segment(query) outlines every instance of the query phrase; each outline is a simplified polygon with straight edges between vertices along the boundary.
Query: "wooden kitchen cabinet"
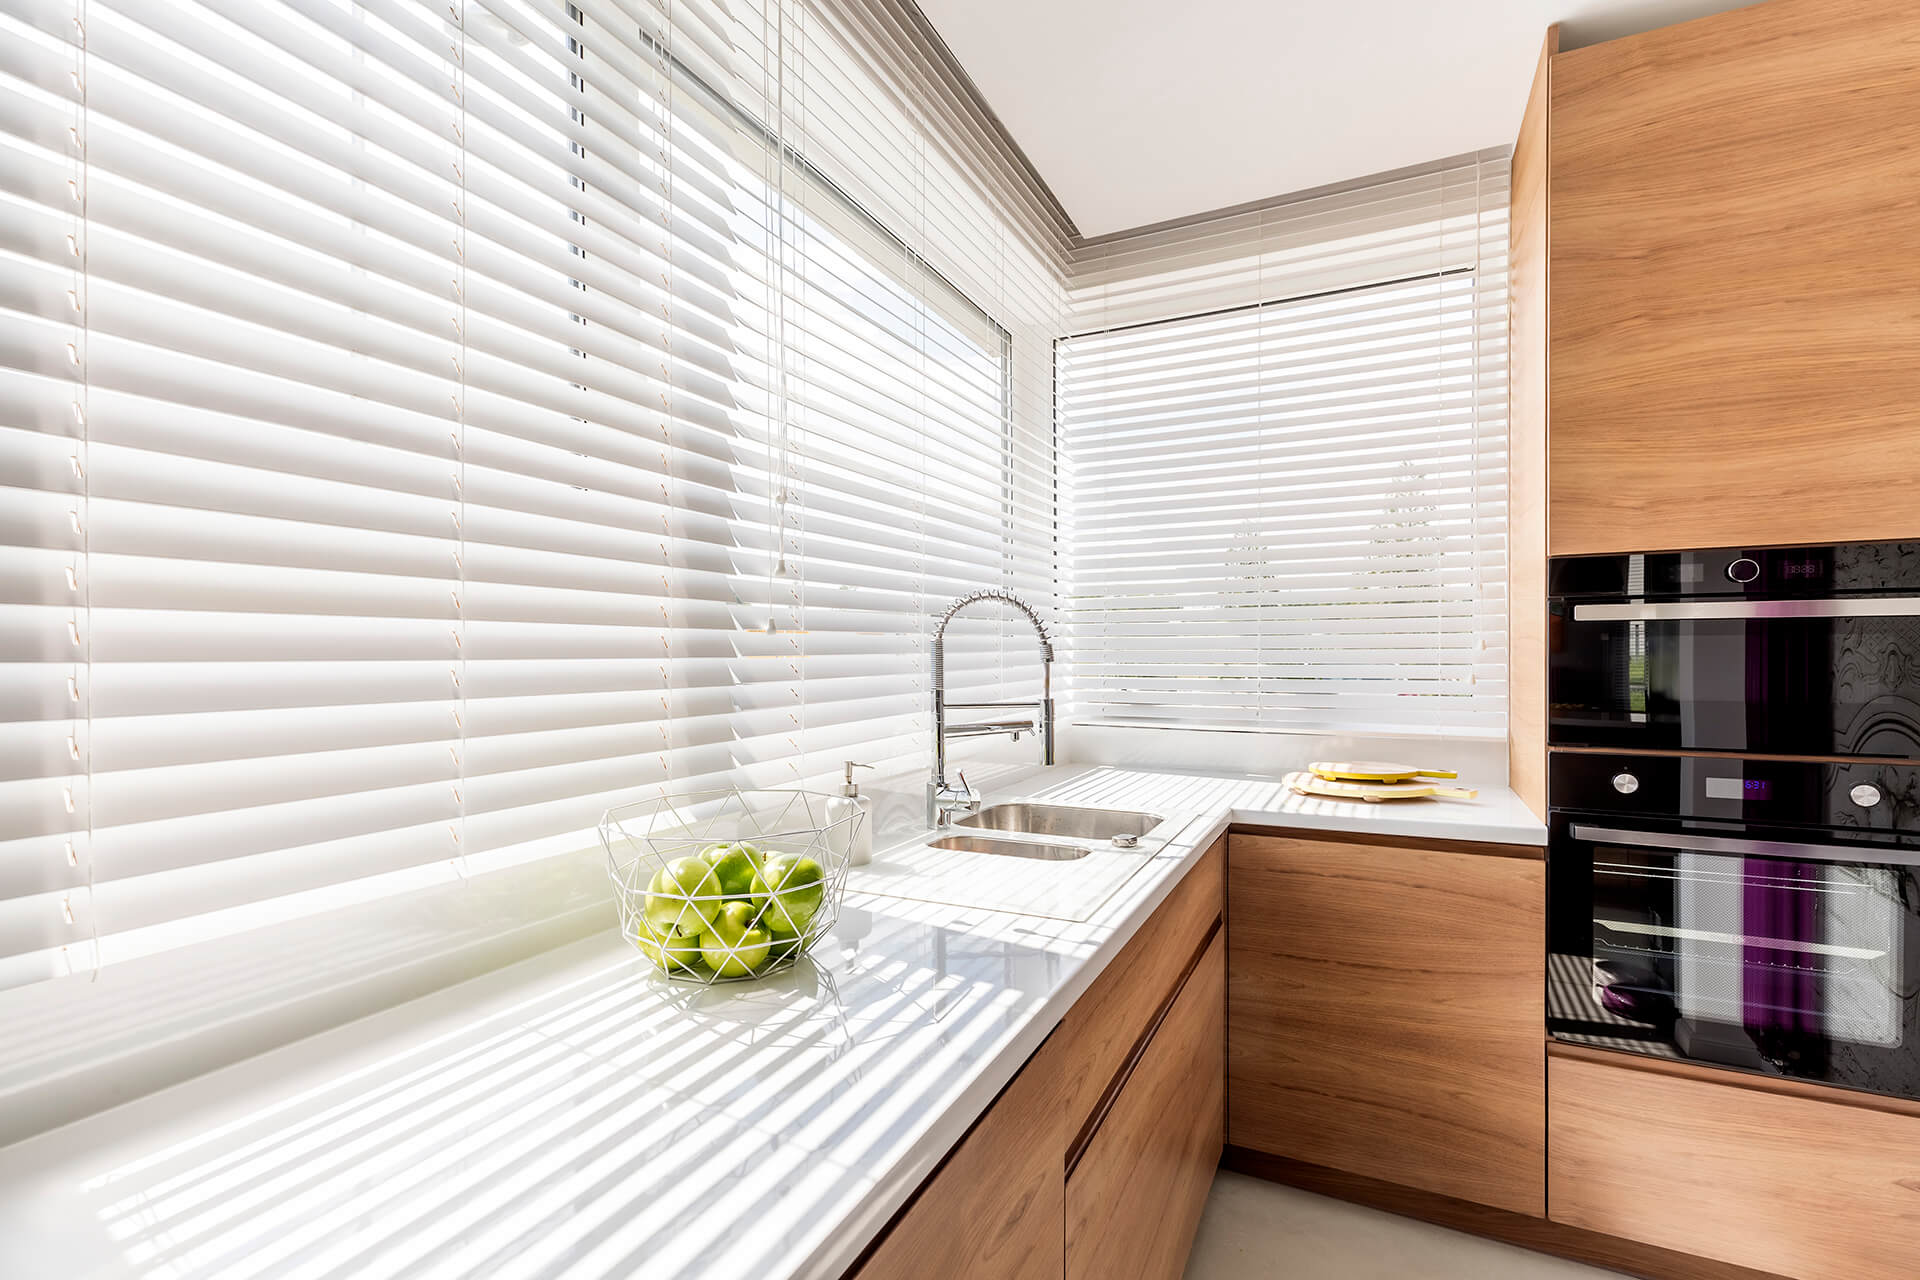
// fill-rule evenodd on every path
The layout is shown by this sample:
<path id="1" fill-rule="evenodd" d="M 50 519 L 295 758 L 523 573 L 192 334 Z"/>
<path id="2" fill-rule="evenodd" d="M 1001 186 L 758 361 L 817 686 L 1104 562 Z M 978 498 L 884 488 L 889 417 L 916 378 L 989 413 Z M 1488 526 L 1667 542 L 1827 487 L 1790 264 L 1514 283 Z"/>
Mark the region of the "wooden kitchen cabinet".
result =
<path id="1" fill-rule="evenodd" d="M 1507 589 L 1509 786 L 1540 820 L 1546 818 L 1548 605 L 1547 598 L 1547 307 L 1549 294 L 1547 240 L 1547 102 L 1551 63 L 1558 50 L 1558 26 L 1544 36 L 1534 79 L 1512 155 L 1509 209 L 1509 413 Z"/>
<path id="2" fill-rule="evenodd" d="M 1225 960 L 1221 936 L 1227 839 L 1223 837 L 1199 859 L 1069 1011 L 1061 1024 L 891 1224 L 847 1280 L 1056 1280 L 1075 1275 L 1178 1279 L 1221 1151 L 1223 1125 Z"/>
<path id="3" fill-rule="evenodd" d="M 1045 1043 L 893 1221 L 866 1258 L 848 1274 L 848 1280 L 1061 1280 L 1064 1263 L 1064 1184 L 1061 1155 L 1070 1136 L 1060 1107 L 1062 1047 L 1057 1034 Z"/>
<path id="4" fill-rule="evenodd" d="M 1539 848 L 1235 833 L 1230 840 L 1228 872 L 1228 1142 L 1231 1146 L 1538 1217 L 1545 1214 L 1544 863 Z"/>
<path id="5" fill-rule="evenodd" d="M 1066 1183 L 1066 1280 L 1180 1280 L 1222 1151 L 1226 972 L 1224 940 L 1217 931 L 1134 1064 Z"/>
<path id="6" fill-rule="evenodd" d="M 1517 322 L 1514 385 L 1522 390 L 1544 357 L 1549 396 L 1548 548 L 1556 555 L 1920 537 L 1920 270 L 1920 7 L 1909 0 L 1776 0 L 1552 56 L 1547 77 L 1545 208 L 1548 293 L 1546 350 Z M 1537 226 L 1515 225 L 1516 244 L 1540 242 Z M 1530 320 L 1531 298 L 1515 296 L 1516 316 Z"/>
<path id="7" fill-rule="evenodd" d="M 1557 1045 L 1550 1051 L 1549 1205 L 1552 1221 L 1802 1280 L 1910 1280 L 1920 1272 L 1920 1108 L 1897 1101 Z"/>
<path id="8" fill-rule="evenodd" d="M 1102 1104 L 1174 995 L 1223 915 L 1226 842 L 1224 835 L 1202 857 L 1066 1015 L 1055 1037 L 1062 1040 L 1062 1105 L 1077 1141 L 1067 1155 L 1070 1162 L 1090 1137 Z"/>

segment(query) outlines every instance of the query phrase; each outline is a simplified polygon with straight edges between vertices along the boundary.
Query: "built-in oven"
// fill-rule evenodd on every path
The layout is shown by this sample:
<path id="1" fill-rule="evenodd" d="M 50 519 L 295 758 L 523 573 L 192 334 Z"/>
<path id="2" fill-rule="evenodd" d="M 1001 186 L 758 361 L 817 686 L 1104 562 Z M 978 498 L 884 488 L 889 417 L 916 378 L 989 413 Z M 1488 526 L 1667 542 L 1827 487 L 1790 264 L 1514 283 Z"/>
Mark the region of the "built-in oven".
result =
<path id="1" fill-rule="evenodd" d="M 1554 746 L 1920 759 L 1920 543 L 1902 542 L 1558 558 L 1549 568 L 1549 741 Z"/>
<path id="2" fill-rule="evenodd" d="M 1555 752 L 1550 763 L 1548 1030 L 1557 1038 L 1598 1047 L 1814 1081 L 1905 1098 L 1920 1096 L 1920 765 L 1879 762 L 1801 761 L 1736 757 Z"/>

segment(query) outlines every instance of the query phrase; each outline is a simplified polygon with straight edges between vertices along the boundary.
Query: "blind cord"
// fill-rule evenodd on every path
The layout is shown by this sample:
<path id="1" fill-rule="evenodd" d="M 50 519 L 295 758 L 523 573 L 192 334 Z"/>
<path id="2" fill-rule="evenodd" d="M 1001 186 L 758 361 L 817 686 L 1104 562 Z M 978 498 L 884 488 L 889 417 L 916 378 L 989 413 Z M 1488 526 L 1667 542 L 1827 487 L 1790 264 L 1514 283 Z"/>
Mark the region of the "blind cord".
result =
<path id="1" fill-rule="evenodd" d="M 77 318 L 76 344 L 71 352 L 76 382 L 74 412 L 79 436 L 72 466 L 80 486 L 73 524 L 79 540 L 78 601 L 71 627 L 77 652 L 74 682 L 82 727 L 78 743 L 70 736 L 70 753 L 83 781 L 77 812 L 73 786 L 66 790 L 66 807 L 84 834 L 86 911 L 92 961 L 89 982 L 98 982 L 102 961 L 98 906 L 95 892 L 94 815 L 91 758 L 93 736 L 91 502 L 90 335 L 90 154 L 88 148 L 91 72 L 88 37 L 89 0 L 76 0 L 73 84 L 76 90 L 76 118 L 71 130 L 77 171 L 73 187 L 76 233 L 70 241 L 74 252 L 75 285 L 72 296 Z M 66 907 L 67 923 L 72 924 L 71 904 Z M 84 669 L 84 691 L 77 688 Z M 69 841 L 69 863 L 76 861 Z"/>
<path id="2" fill-rule="evenodd" d="M 455 822 L 452 831 L 456 871 L 464 881 L 468 877 L 467 786 L 467 556 L 467 477 L 468 325 L 467 296 L 469 131 L 467 68 L 468 43 L 467 20 L 469 4 L 455 0 L 457 25 L 454 50 L 456 119 L 455 125 L 457 196 L 456 263 L 452 285 L 456 303 L 454 322 L 457 338 L 453 492 L 455 501 L 454 521 L 456 530 L 454 608 L 455 667 L 451 673 L 455 693 L 453 714 L 456 734 Z"/>

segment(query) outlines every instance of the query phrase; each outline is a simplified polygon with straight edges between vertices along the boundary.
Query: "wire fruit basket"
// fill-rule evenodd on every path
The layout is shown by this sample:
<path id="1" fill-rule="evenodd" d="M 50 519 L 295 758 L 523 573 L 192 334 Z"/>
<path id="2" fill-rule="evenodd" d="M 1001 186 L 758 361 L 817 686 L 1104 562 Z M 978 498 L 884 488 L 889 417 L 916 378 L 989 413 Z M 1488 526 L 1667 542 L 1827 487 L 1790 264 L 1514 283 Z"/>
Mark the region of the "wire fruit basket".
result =
<path id="1" fill-rule="evenodd" d="M 706 985 L 757 978 L 789 967 L 835 925 L 862 810 L 842 797 L 800 790 L 745 790 L 732 788 L 670 795 L 608 809 L 599 823 L 624 934 L 667 978 Z"/>

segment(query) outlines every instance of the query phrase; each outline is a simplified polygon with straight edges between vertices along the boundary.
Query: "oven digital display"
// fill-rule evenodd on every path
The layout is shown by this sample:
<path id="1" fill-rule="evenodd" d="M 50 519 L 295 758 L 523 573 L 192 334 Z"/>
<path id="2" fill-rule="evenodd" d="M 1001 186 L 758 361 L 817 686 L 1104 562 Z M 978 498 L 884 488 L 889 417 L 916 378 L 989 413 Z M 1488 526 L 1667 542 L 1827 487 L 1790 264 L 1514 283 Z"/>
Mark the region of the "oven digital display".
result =
<path id="1" fill-rule="evenodd" d="M 1710 799 L 1763 801 L 1768 798 L 1771 788 L 1770 780 L 1763 779 L 1720 777 L 1708 777 L 1705 781 L 1705 794 Z"/>

